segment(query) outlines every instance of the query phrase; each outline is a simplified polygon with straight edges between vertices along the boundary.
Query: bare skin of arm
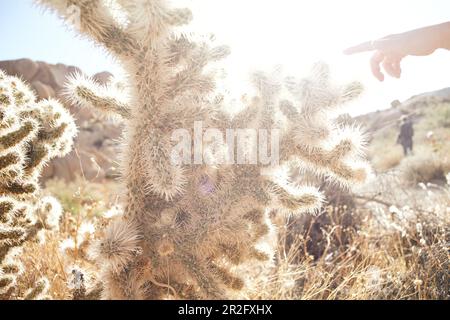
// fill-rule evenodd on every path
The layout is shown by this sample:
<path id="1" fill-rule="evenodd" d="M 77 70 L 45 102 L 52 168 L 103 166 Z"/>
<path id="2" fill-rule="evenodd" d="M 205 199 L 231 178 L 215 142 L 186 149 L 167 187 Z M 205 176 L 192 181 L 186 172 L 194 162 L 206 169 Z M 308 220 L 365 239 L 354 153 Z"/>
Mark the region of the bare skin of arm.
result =
<path id="1" fill-rule="evenodd" d="M 384 75 L 381 69 L 381 65 L 386 73 L 391 76 L 396 78 L 400 78 L 401 72 L 401 68 L 400 64 L 403 58 L 407 56 L 426 56 L 431 54 L 436 50 L 440 48 L 450 50 L 450 22 L 439 24 L 409 31 L 404 33 L 390 35 L 373 41 L 368 41 L 349 48 L 344 51 L 345 54 L 352 54 L 371 51 L 374 51 L 370 62 L 373 75 L 380 81 L 384 81 Z"/>

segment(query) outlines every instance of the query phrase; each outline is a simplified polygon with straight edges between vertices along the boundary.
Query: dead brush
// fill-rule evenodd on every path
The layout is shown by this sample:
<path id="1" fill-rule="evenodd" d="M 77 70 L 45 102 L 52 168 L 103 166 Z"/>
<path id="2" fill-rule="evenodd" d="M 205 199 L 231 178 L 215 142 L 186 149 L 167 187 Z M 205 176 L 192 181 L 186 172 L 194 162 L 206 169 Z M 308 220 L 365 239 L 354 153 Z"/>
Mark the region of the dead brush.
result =
<path id="1" fill-rule="evenodd" d="M 334 238 L 339 244 L 341 235 L 338 226 L 331 227 L 327 235 L 329 240 L 320 258 L 316 259 L 308 253 L 308 240 L 299 235 L 286 248 L 286 241 L 280 241 L 277 256 L 277 267 L 260 281 L 248 298 L 253 299 L 368 299 L 449 299 L 448 286 L 449 274 L 448 237 L 449 221 L 440 221 L 434 227 L 425 225 L 423 231 L 429 235 L 426 240 L 417 233 L 416 220 L 411 220 L 404 226 L 406 234 L 398 230 L 389 232 L 380 227 L 371 213 L 366 211 L 359 213 L 365 216 L 360 231 L 353 232 L 347 246 L 331 245 Z"/>

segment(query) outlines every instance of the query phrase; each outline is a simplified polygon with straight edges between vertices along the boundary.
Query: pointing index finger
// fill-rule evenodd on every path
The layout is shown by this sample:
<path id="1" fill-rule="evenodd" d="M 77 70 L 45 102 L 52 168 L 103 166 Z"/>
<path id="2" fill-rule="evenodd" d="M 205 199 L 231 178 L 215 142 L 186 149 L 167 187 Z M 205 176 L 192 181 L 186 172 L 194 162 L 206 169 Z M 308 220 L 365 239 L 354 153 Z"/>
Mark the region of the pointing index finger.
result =
<path id="1" fill-rule="evenodd" d="M 375 49 L 373 45 L 373 41 L 366 41 L 368 42 L 364 42 L 355 46 L 350 47 L 344 50 L 344 54 L 350 55 L 352 54 L 364 52 L 369 51 L 371 51 Z"/>

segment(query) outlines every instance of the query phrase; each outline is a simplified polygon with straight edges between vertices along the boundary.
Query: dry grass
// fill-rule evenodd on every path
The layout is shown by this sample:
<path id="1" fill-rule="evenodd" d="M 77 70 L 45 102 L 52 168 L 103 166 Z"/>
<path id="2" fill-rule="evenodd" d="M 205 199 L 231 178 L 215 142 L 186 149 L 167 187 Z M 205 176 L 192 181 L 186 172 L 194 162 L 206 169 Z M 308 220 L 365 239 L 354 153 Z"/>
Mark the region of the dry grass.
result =
<path id="1" fill-rule="evenodd" d="M 380 155 L 373 158 L 372 162 L 375 169 L 380 172 L 384 172 L 394 168 L 398 166 L 401 162 L 404 156 L 400 146 L 390 149 L 387 153 L 382 156 Z"/>
<path id="2" fill-rule="evenodd" d="M 59 231 L 42 234 L 37 241 L 29 243 L 24 249 L 22 261 L 26 271 L 19 284 L 23 291 L 30 287 L 39 277 L 45 276 L 49 279 L 50 285 L 49 293 L 53 299 L 72 299 L 73 295 L 70 285 L 72 278 L 72 272 L 74 268 L 83 270 L 88 290 L 96 286 L 96 275 L 97 269 L 94 263 L 88 258 L 88 245 L 100 235 L 100 230 L 107 224 L 108 218 L 104 213 L 113 211 L 118 199 L 110 196 L 118 193 L 114 191 L 117 187 L 115 182 L 95 183 L 89 182 L 82 178 L 78 179 L 70 183 L 60 180 L 54 180 L 46 183 L 46 193 L 53 194 L 61 203 L 64 209 Z"/>
<path id="3" fill-rule="evenodd" d="M 404 156 L 402 148 L 399 144 L 396 144 L 397 132 L 396 123 L 393 123 L 392 125 L 380 131 L 373 133 L 373 139 L 369 145 L 368 154 L 372 165 L 377 172 L 384 172 L 396 167 L 398 165 L 399 165 Z"/>
<path id="4" fill-rule="evenodd" d="M 252 299 L 449 299 L 450 187 L 444 178 L 450 172 L 448 129 L 436 126 L 440 121 L 432 109 L 416 127 L 415 144 L 415 155 L 403 158 L 400 147 L 393 144 L 396 132 L 392 128 L 376 135 L 370 147 L 371 157 L 379 176 L 363 188 L 345 197 L 329 197 L 329 199 L 345 199 L 346 203 L 332 203 L 318 216 L 305 216 L 295 219 L 290 218 L 286 227 L 279 221 L 280 236 L 274 267 L 255 279 L 254 284 L 246 297 Z M 51 283 L 50 294 L 55 299 L 70 299 L 74 296 L 70 284 L 72 267 L 77 266 L 84 269 L 87 287 L 95 285 L 97 268 L 87 255 L 87 248 L 90 242 L 98 236 L 107 219 L 103 213 L 114 207 L 118 199 L 111 195 L 117 194 L 117 184 L 113 182 L 102 184 L 91 183 L 81 178 L 69 184 L 62 181 L 47 182 L 46 191 L 59 199 L 65 209 L 59 232 L 47 234 L 45 242 L 29 244 L 25 249 L 22 259 L 27 270 L 20 284 L 23 291 L 43 275 L 47 276 Z M 433 129 L 433 139 L 426 138 L 426 133 Z M 87 232 L 87 226 L 95 227 L 95 231 Z M 445 107 L 438 112 L 448 112 Z"/>
<path id="5" fill-rule="evenodd" d="M 450 171 L 450 160 L 448 157 L 431 152 L 420 152 L 422 153 L 417 153 L 413 156 L 406 158 L 401 162 L 401 166 L 399 168 L 402 174 L 404 182 L 413 186 L 414 186 L 420 183 L 437 182 L 444 182 L 446 173 Z"/>
<path id="6" fill-rule="evenodd" d="M 414 139 L 415 147 L 414 155 L 404 158 L 401 146 L 395 144 L 398 128 L 394 124 L 374 133 L 369 149 L 369 155 L 378 177 L 352 196 L 352 205 L 345 207 L 329 207 L 319 216 L 292 222 L 290 227 L 284 229 L 284 235 L 280 241 L 276 268 L 262 280 L 249 298 L 265 299 L 450 299 L 450 266 L 449 262 L 450 224 L 450 188 L 449 184 L 450 160 L 450 132 L 448 124 L 449 103 L 426 107 L 416 122 Z"/>
<path id="7" fill-rule="evenodd" d="M 450 239 L 450 190 L 448 186 L 444 187 L 430 185 L 423 190 L 412 190 L 405 196 L 384 196 L 372 191 L 399 188 L 398 179 L 381 177 L 373 185 L 359 192 L 354 198 L 354 204 L 346 206 L 329 206 L 319 216 L 305 216 L 299 219 L 289 219 L 287 227 L 281 228 L 275 268 L 256 280 L 254 290 L 249 292 L 247 298 L 256 299 L 449 299 L 449 267 L 448 243 Z M 44 274 L 51 282 L 50 294 L 55 299 L 72 299 L 72 292 L 69 288 L 71 268 L 75 265 L 83 268 L 90 278 L 87 284 L 94 287 L 96 268 L 86 254 L 87 243 L 96 237 L 95 233 L 76 245 L 63 250 L 61 244 L 67 239 L 79 239 L 80 225 L 88 223 L 98 227 L 105 223 L 105 218 L 98 214 L 114 205 L 114 201 L 106 197 L 115 186 L 114 182 L 106 185 L 78 181 L 60 188 L 59 182 L 52 182 L 47 186 L 52 193 L 57 194 L 66 209 L 59 233 L 48 234 L 44 243 L 33 243 L 26 247 L 23 258 L 27 272 L 21 283 L 24 289 Z M 421 197 L 420 205 L 411 203 L 407 206 L 408 198 Z"/>
<path id="8" fill-rule="evenodd" d="M 365 206 L 345 213 L 360 223 L 344 227 L 335 217 L 342 216 L 347 209 L 328 208 L 327 212 L 313 219 L 310 226 L 317 227 L 316 222 L 326 216 L 335 216 L 327 226 L 319 223 L 322 236 L 323 253 L 316 258 L 311 250 L 312 228 L 306 228 L 307 232 L 298 234 L 293 242 L 287 246 L 286 238 L 290 235 L 286 232 L 280 243 L 277 260 L 277 267 L 268 275 L 264 279 L 250 297 L 261 299 L 449 299 L 449 263 L 448 244 L 450 233 L 450 197 L 447 189 L 447 198 L 438 197 L 442 200 L 427 212 L 423 209 L 406 207 L 399 209 L 378 203 L 370 208 Z"/>

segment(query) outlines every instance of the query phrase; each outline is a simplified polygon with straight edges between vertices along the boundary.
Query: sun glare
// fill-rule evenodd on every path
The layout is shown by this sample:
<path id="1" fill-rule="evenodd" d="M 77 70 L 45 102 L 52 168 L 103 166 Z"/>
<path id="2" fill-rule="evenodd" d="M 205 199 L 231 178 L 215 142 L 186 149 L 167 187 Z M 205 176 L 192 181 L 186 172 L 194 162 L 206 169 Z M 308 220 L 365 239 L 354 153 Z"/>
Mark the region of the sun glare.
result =
<path id="1" fill-rule="evenodd" d="M 385 0 L 373 2 L 352 0 L 337 1 L 323 0 L 312 1 L 271 0 L 221 1 L 211 0 L 179 0 L 174 3 L 185 4 L 193 9 L 194 19 L 191 28 L 198 32 L 211 31 L 221 43 L 230 45 L 233 54 L 226 60 L 227 86 L 237 97 L 248 89 L 247 85 L 249 71 L 257 69 L 270 70 L 273 66 L 282 65 L 284 70 L 291 74 L 304 74 L 312 63 L 319 61 L 325 61 L 331 65 L 338 80 L 344 81 L 358 79 L 366 85 L 366 93 L 349 111 L 354 115 L 389 107 L 391 101 L 395 99 L 406 99 L 417 92 L 435 89 L 445 83 L 445 76 L 436 72 L 444 66 L 450 67 L 450 58 L 437 54 L 417 65 L 406 58 L 404 65 L 404 74 L 409 74 L 402 81 L 390 80 L 389 86 L 384 86 L 372 78 L 368 64 L 369 55 L 365 54 L 350 57 L 343 55 L 342 51 L 347 47 L 363 41 L 374 39 L 385 35 L 444 21 L 444 16 L 440 19 L 433 6 L 421 4 L 416 1 L 397 1 L 393 2 Z M 421 18 L 416 18 L 419 11 Z"/>

